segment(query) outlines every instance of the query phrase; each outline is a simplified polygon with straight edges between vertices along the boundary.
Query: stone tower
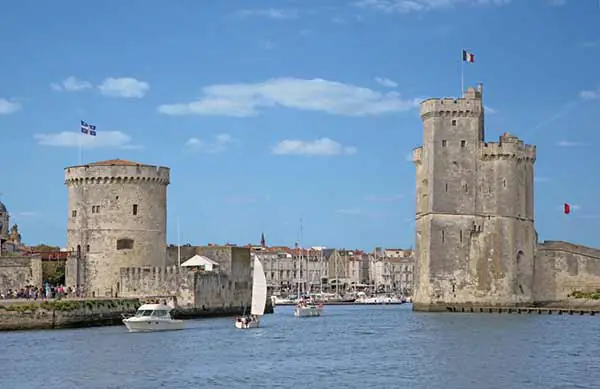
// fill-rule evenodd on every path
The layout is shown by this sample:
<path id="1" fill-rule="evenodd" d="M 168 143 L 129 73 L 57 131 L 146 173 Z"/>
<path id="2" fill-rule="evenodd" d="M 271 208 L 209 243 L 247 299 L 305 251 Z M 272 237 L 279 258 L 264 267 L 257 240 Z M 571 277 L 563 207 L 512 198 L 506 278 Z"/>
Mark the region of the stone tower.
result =
<path id="1" fill-rule="evenodd" d="M 165 167 L 151 166 L 123 160 L 112 160 L 65 168 L 65 183 L 68 189 L 68 208 L 67 241 L 68 246 L 76 255 L 67 266 L 66 283 L 71 286 L 82 286 L 87 296 L 113 296 L 119 289 L 119 272 L 121 267 L 158 266 L 166 266 L 166 206 L 167 186 L 170 182 L 170 169 Z"/>
<path id="2" fill-rule="evenodd" d="M 4 204 L 0 201 L 0 253 L 5 242 L 9 239 L 9 214 L 7 209 Z"/>
<path id="3" fill-rule="evenodd" d="M 506 133 L 500 137 L 500 141 L 486 143 L 484 139 L 484 112 L 482 84 L 476 88 L 469 88 L 461 98 L 428 99 L 422 102 L 420 112 L 423 123 L 423 146 L 414 150 L 413 159 L 416 169 L 416 256 L 414 310 L 444 310 L 448 307 L 491 306 L 508 306 L 525 305 L 533 301 L 533 275 L 536 234 L 534 226 L 533 172 L 536 155 L 535 146 L 525 145 L 518 138 Z"/>

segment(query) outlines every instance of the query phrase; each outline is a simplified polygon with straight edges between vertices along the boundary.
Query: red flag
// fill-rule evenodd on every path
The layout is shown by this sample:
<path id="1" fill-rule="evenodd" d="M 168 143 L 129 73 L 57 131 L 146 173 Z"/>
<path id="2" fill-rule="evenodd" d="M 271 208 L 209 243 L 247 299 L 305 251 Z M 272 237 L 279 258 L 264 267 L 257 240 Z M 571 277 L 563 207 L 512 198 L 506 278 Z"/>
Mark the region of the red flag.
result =
<path id="1" fill-rule="evenodd" d="M 571 208 L 570 204 L 566 203 L 564 203 L 564 213 L 568 215 L 569 213 L 570 215 Z"/>

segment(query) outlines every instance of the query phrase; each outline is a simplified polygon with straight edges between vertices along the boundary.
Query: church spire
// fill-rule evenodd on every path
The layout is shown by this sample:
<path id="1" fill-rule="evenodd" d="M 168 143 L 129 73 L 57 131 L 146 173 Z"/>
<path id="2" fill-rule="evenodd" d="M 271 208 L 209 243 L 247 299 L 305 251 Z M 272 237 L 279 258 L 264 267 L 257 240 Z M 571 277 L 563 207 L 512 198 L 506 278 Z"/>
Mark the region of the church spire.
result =
<path id="1" fill-rule="evenodd" d="M 260 243 L 262 248 L 266 248 L 266 243 L 264 233 L 265 232 L 261 233 L 261 241 Z"/>

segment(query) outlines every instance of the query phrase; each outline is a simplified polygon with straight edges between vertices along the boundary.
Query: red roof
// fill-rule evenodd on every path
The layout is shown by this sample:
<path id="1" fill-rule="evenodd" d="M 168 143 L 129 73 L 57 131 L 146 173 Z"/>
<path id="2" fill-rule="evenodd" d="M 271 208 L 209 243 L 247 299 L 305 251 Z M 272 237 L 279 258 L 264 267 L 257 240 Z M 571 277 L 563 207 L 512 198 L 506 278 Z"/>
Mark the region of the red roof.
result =
<path id="1" fill-rule="evenodd" d="M 144 164 L 136 162 L 126 160 L 118 159 L 114 159 L 112 160 L 108 160 L 90 163 L 87 165 L 100 166 L 133 166 L 144 165 Z"/>

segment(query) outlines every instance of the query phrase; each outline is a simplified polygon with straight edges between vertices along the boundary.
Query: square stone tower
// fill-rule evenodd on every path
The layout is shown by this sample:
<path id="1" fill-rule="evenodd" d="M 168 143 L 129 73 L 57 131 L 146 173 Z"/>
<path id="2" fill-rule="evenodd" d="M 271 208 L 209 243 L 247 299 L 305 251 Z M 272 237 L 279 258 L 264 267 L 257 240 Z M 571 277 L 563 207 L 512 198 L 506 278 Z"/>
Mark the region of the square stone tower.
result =
<path id="1" fill-rule="evenodd" d="M 444 311 L 451 307 L 496 306 L 510 306 L 527 305 L 533 301 L 533 269 L 536 240 L 533 203 L 533 168 L 536 154 L 535 146 L 524 145 L 522 141 L 506 132 L 497 143 L 486 143 L 484 139 L 484 110 L 482 85 L 467 90 L 461 98 L 429 99 L 421 103 L 424 145 L 413 151 L 413 161 L 416 167 L 416 254 L 414 310 Z"/>

